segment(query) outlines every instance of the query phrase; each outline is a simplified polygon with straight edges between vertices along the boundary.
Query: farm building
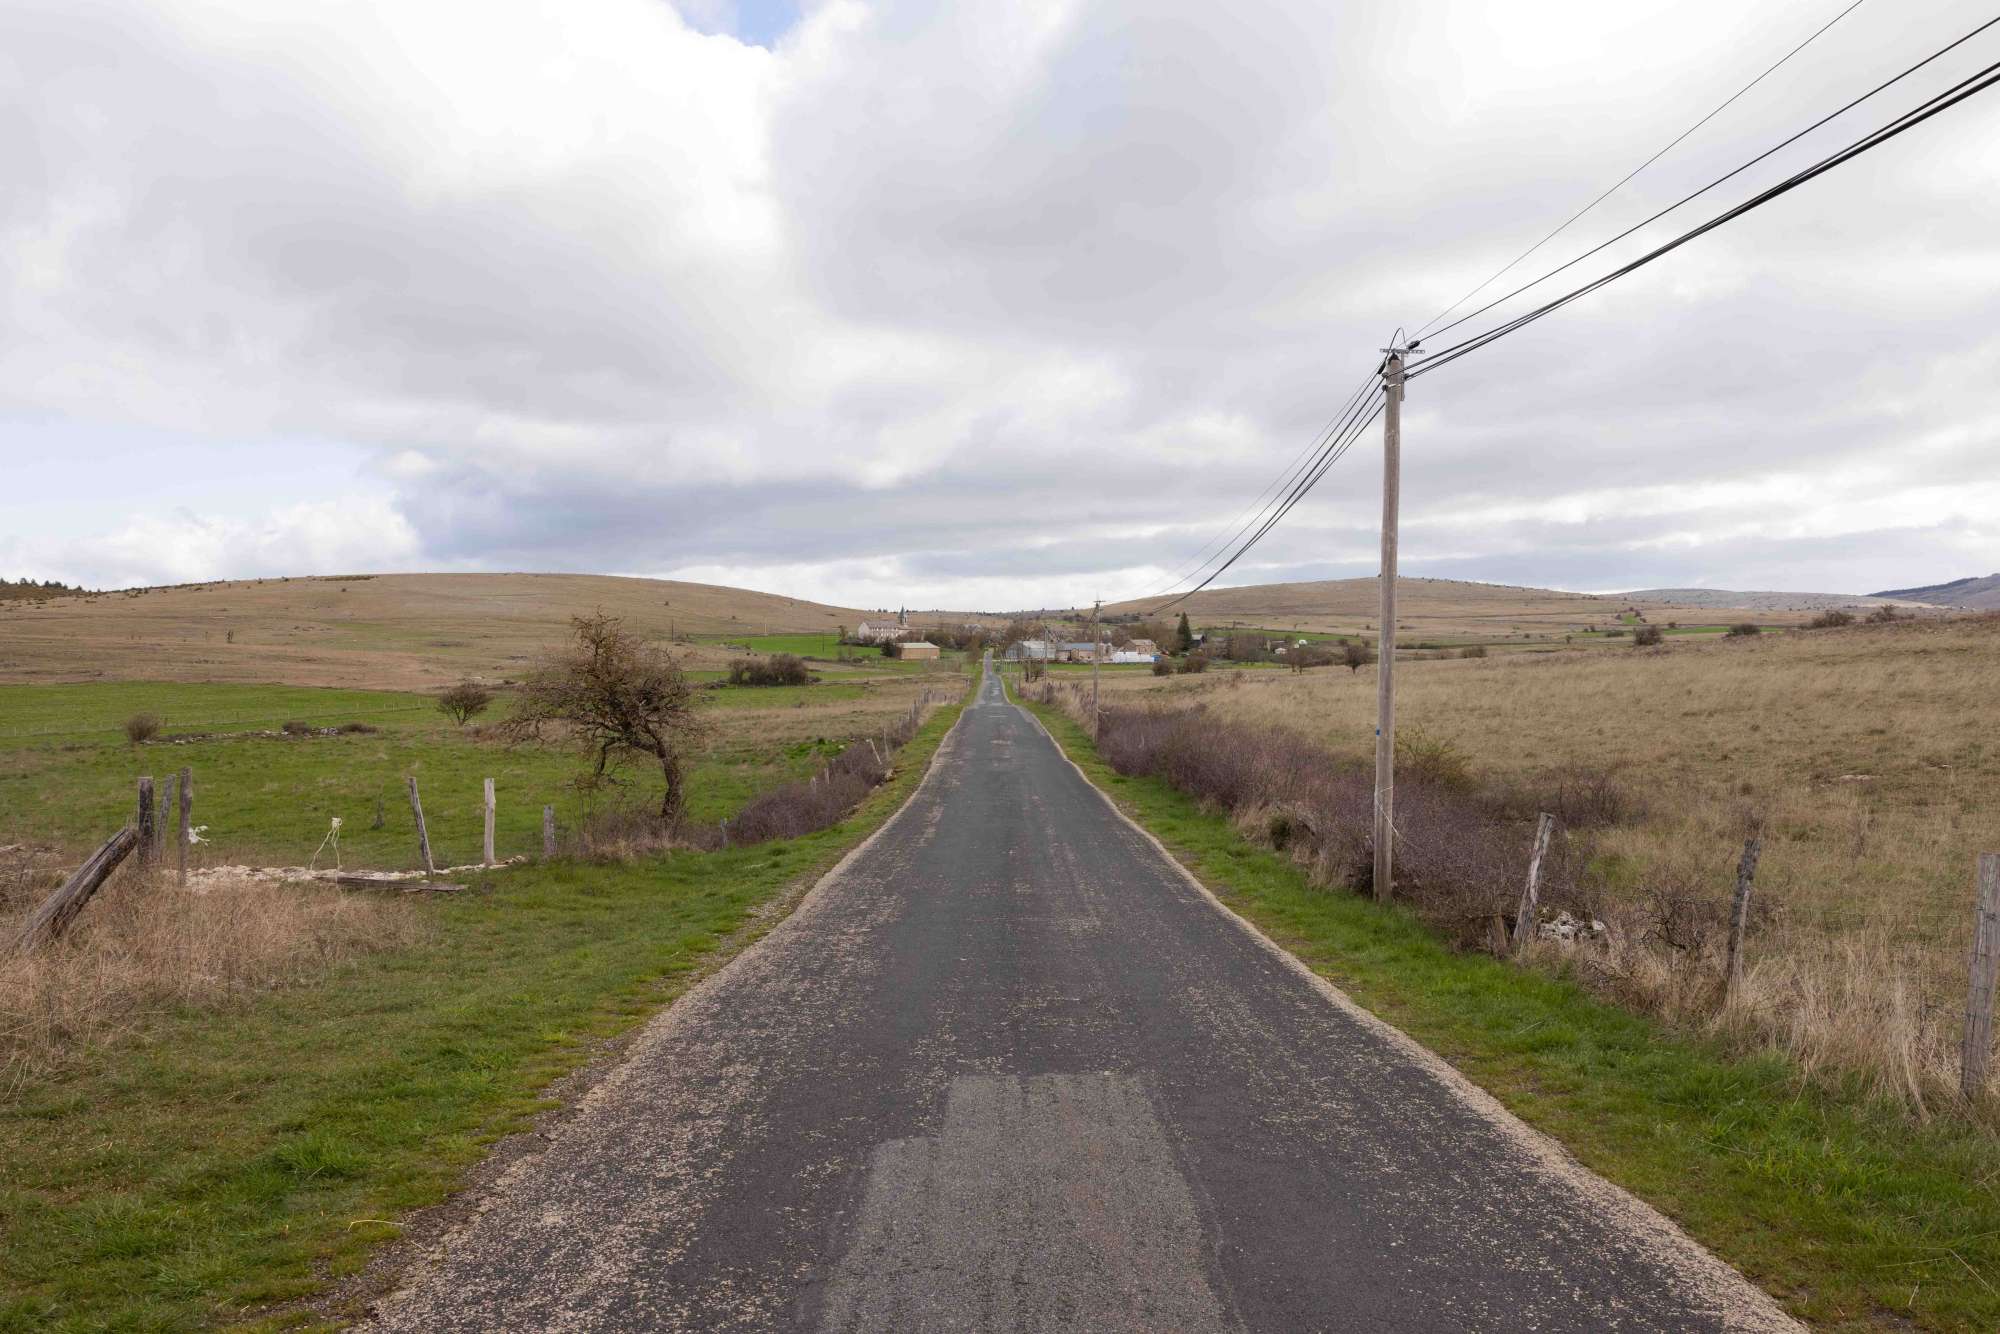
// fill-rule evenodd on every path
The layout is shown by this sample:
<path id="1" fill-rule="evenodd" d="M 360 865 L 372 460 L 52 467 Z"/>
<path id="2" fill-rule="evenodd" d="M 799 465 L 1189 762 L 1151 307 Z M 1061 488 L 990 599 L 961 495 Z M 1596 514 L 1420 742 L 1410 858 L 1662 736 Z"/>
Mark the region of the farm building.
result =
<path id="1" fill-rule="evenodd" d="M 1033 639 L 1016 642 L 1008 646 L 1004 656 L 1009 661 L 1021 661 L 1025 660 L 1048 661 L 1054 659 L 1057 649 L 1049 641 Z"/>
<path id="2" fill-rule="evenodd" d="M 938 646 L 924 641 L 899 641 L 893 645 L 893 655 L 899 659 L 936 659 L 940 657 L 940 650 Z"/>
<path id="3" fill-rule="evenodd" d="M 905 618 L 901 617 L 893 621 L 863 621 L 855 628 L 852 637 L 857 643 L 879 643 L 898 639 L 911 632 Z"/>

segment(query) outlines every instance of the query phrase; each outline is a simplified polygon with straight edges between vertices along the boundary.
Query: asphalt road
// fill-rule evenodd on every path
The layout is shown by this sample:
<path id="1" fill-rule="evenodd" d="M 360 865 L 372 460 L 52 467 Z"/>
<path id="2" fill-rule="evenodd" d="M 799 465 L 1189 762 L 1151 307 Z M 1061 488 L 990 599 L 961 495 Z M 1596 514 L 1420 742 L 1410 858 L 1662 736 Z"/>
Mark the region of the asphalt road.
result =
<path id="1" fill-rule="evenodd" d="M 544 1152 L 516 1163 L 467 1225 L 377 1313 L 383 1330 L 1236 1331 L 1697 1330 L 1793 1328 L 1765 1297 L 1651 1211 L 1578 1167 L 1423 1050 L 1364 1014 L 1229 915 L 1104 800 L 990 678 L 940 750 L 925 784 L 896 818 L 816 888 L 787 922 L 656 1020 Z"/>

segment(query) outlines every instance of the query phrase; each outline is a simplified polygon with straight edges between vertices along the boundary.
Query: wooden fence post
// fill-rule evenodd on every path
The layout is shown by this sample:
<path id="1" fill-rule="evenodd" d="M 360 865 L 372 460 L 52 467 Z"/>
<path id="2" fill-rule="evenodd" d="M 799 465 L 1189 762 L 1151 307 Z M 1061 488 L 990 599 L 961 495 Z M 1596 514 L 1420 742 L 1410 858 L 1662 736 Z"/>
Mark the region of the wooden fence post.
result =
<path id="1" fill-rule="evenodd" d="M 482 851 L 484 865 L 490 866 L 495 864 L 495 826 L 496 806 L 494 780 L 489 777 L 483 780 L 483 805 L 484 821 Z"/>
<path id="2" fill-rule="evenodd" d="M 130 852 L 140 846 L 141 841 L 137 826 L 127 826 L 111 837 L 70 877 L 30 915 L 14 946 L 20 953 L 30 952 L 42 944 L 59 938 L 90 898 Z"/>
<path id="3" fill-rule="evenodd" d="M 1725 998 L 1734 993 L 1740 984 L 1743 966 L 1742 949 L 1752 885 L 1761 849 L 1761 836 L 1753 835 L 1747 839 L 1740 860 L 1731 914 L 1725 980 Z"/>
<path id="4" fill-rule="evenodd" d="M 137 820 L 136 825 L 138 844 L 136 849 L 141 867 L 149 867 L 153 859 L 156 828 L 156 808 L 154 779 L 148 775 L 137 780 Z"/>
<path id="5" fill-rule="evenodd" d="M 2000 984 L 2000 853 L 1982 853 L 1978 859 L 1974 933 L 1969 964 L 1969 988 L 1961 1058 L 1961 1089 L 1966 1097 L 1973 1098 L 1984 1092 L 1993 1053 L 1993 1029 L 1996 989 Z"/>
<path id="6" fill-rule="evenodd" d="M 547 859 L 555 858 L 557 849 L 555 811 L 553 805 L 545 805 L 542 820 L 543 856 Z"/>
<path id="7" fill-rule="evenodd" d="M 1538 887 L 1542 864 L 1548 848 L 1554 824 L 1554 816 L 1543 811 L 1538 816 L 1537 828 L 1525 885 L 1518 909 L 1512 943 L 1515 953 L 1520 952 L 1532 937 L 1538 913 Z"/>
<path id="8" fill-rule="evenodd" d="M 188 864 L 191 835 L 191 813 L 193 801 L 193 784 L 191 767 L 183 767 L 178 774 L 178 813 L 177 862 L 179 883 L 184 886 L 188 878 Z"/>
<path id="9" fill-rule="evenodd" d="M 414 775 L 408 775 L 407 780 L 408 794 L 415 821 L 419 844 L 419 849 L 424 868 L 427 873 L 435 873 L 435 866 L 420 799 L 418 784 Z"/>
<path id="10" fill-rule="evenodd" d="M 155 835 L 154 860 L 164 868 L 167 846 L 175 821 L 179 776 L 177 772 L 166 777 L 160 790 Z"/>
<path id="11" fill-rule="evenodd" d="M 729 830 L 729 821 L 727 817 L 723 817 L 720 823 L 721 840 L 723 849 L 728 849 L 731 845 Z"/>

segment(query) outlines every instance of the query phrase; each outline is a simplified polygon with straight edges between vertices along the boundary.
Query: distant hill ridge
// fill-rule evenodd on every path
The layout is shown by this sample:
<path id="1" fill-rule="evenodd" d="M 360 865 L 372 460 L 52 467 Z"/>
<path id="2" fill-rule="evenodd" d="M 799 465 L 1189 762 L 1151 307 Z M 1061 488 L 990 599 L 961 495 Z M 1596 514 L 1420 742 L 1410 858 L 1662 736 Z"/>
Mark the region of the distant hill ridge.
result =
<path id="1" fill-rule="evenodd" d="M 1894 590 L 1886 590 L 1874 595 L 1878 597 L 1914 601 L 1979 610 L 2000 610 L 2000 572 L 1982 577 L 1968 577 L 1934 585 Z"/>
<path id="2" fill-rule="evenodd" d="M 1874 607 L 1892 601 L 1925 601 L 1912 594 L 1852 594 L 1765 590 L 1740 590 L 1683 587 L 1636 590 L 1615 596 L 1635 602 L 1664 603 L 1687 607 L 1775 612 L 1788 611 L 1795 612 Z"/>

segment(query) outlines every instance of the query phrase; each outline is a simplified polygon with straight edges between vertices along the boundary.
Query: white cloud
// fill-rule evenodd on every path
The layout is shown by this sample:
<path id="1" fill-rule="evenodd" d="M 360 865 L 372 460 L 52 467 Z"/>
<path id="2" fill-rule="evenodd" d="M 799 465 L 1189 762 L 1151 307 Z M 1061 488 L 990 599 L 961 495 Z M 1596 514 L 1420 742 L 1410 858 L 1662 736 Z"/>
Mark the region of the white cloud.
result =
<path id="1" fill-rule="evenodd" d="M 1154 4 L 1021 0 L 954 6 L 825 0 L 768 50 L 727 35 L 748 10 L 721 0 L 477 6 L 443 2 L 0 1 L 0 318 L 0 416 L 226 439 L 317 440 L 376 460 L 355 504 L 400 564 L 709 571 L 844 602 L 1030 604 L 1133 592 L 1176 567 L 1298 453 L 1392 329 L 1441 308 L 1719 100 L 1817 22 L 1788 9 L 1702 4 Z M 2000 567 L 1980 518 L 2000 417 L 2000 342 L 1988 328 L 2000 240 L 2000 92 L 1965 107 L 1412 390 L 1406 565 L 1551 583 L 1609 563 L 1643 584 L 1730 565 L 1889 585 Z M 1610 234 L 1974 24 L 1964 4 L 1930 1 L 1853 15 L 1522 270 Z M 157 519 L 109 520 L 102 542 L 74 543 L 10 520 L 15 562 L 51 574 L 157 569 L 183 577 L 338 566 L 349 552 L 310 521 L 193 504 L 179 555 L 154 556 Z M 1360 449 L 1242 573 L 1351 574 L 1370 548 L 1374 455 Z M 1721 193 L 1728 202 L 1916 99 L 1886 96 Z M 1887 525 L 1912 534 L 1869 568 L 1816 544 Z M 149 510 L 143 486 L 95 477 L 115 513 Z M 1976 42 L 1925 77 L 1938 87 L 1992 57 Z"/>

